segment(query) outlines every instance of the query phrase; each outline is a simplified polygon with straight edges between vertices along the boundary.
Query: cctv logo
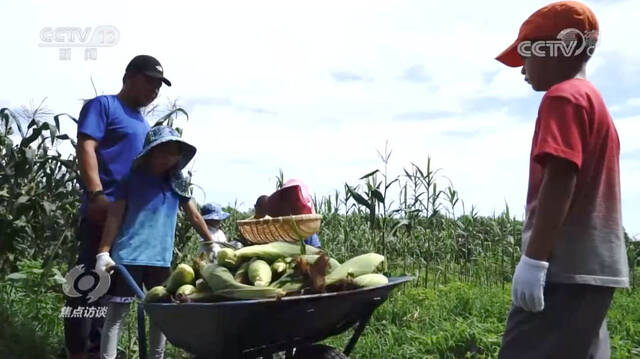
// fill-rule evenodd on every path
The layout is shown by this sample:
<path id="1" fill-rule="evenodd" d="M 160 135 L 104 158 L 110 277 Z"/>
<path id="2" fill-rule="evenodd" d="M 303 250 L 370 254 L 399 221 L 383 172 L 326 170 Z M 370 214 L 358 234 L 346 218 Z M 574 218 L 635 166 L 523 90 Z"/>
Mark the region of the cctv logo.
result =
<path id="1" fill-rule="evenodd" d="M 116 45 L 119 41 L 120 35 L 119 31 L 116 27 L 108 25 L 101 25 L 93 29 L 90 27 L 83 28 L 77 27 L 55 27 L 57 28 L 47 27 L 43 28 L 40 32 L 40 39 L 42 42 L 38 45 L 41 47 L 111 47 Z"/>

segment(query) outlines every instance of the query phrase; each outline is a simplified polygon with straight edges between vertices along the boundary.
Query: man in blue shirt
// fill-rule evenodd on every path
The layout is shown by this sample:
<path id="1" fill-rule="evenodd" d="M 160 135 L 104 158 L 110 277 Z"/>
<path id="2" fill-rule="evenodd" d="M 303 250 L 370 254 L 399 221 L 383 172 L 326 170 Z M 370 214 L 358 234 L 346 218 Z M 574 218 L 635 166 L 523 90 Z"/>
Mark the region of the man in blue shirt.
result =
<path id="1" fill-rule="evenodd" d="M 77 134 L 77 156 L 79 164 L 82 190 L 81 199 L 79 236 L 80 248 L 77 264 L 83 264 L 87 270 L 94 269 L 98 247 L 101 237 L 108 206 L 113 199 L 116 184 L 129 172 L 134 159 L 140 153 L 149 126 L 139 110 L 154 101 L 162 84 L 172 85 L 163 75 L 163 69 L 157 59 L 147 55 L 140 55 L 133 58 L 126 67 L 121 91 L 116 95 L 99 96 L 86 102 L 80 112 Z M 91 318 L 65 318 L 65 343 L 70 359 L 85 358 L 85 351 L 89 351 L 90 356 L 99 354 L 100 332 L 102 320 Z M 67 306 L 74 308 L 81 306 L 87 307 L 86 298 L 67 298 Z"/>

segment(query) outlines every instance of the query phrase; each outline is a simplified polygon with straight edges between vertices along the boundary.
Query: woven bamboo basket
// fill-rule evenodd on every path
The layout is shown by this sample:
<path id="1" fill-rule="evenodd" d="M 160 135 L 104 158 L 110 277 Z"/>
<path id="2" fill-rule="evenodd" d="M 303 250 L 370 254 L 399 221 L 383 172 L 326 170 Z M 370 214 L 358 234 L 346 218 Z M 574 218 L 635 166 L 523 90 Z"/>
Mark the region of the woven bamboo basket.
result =
<path id="1" fill-rule="evenodd" d="M 322 216 L 318 214 L 304 214 L 299 215 L 276 217 L 270 217 L 258 219 L 241 220 L 237 221 L 238 227 L 242 235 L 249 241 L 256 244 L 270 243 L 276 241 L 296 242 L 318 232 L 320 227 Z"/>

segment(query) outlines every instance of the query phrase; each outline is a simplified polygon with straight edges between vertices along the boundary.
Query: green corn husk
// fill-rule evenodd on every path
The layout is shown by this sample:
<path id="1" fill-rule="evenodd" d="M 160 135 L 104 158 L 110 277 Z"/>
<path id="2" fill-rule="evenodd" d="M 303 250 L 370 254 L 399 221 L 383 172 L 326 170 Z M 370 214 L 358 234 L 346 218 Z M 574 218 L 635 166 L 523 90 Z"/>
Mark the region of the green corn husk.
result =
<path id="1" fill-rule="evenodd" d="M 197 291 L 185 297 L 184 297 L 183 301 L 188 302 L 213 302 L 219 299 L 219 296 L 217 296 L 211 291 L 199 292 L 201 291 Z"/>
<path id="2" fill-rule="evenodd" d="M 371 274 L 366 274 L 356 277 L 353 281 L 354 284 L 359 287 L 374 287 L 386 284 L 388 283 L 388 278 L 382 274 L 374 273 L 369 273 Z"/>
<path id="3" fill-rule="evenodd" d="M 195 292 L 196 291 L 196 287 L 190 284 L 186 284 L 182 286 L 176 291 L 176 296 L 181 295 L 187 296 Z"/>
<path id="4" fill-rule="evenodd" d="M 193 284 L 195 277 L 195 273 L 193 269 L 189 265 L 185 264 L 179 264 L 176 268 L 172 273 L 167 281 L 166 288 L 171 294 L 175 293 L 177 289 L 183 285 L 188 284 Z"/>
<path id="5" fill-rule="evenodd" d="M 201 291 L 210 290 L 209 286 L 203 278 L 199 278 L 201 279 L 196 280 L 196 286 L 195 286 L 197 291 Z"/>
<path id="6" fill-rule="evenodd" d="M 355 278 L 365 274 L 375 273 L 377 271 L 381 270 L 384 263 L 384 256 L 374 253 L 368 253 L 352 258 L 345 262 L 325 277 L 325 285 L 331 285 L 335 283 L 348 278 L 349 277 Z"/>
<path id="7" fill-rule="evenodd" d="M 304 284 L 304 279 L 300 276 L 296 274 L 294 270 L 290 269 L 279 279 L 271 284 L 270 287 L 281 289 L 287 293 L 298 292 L 303 288 Z"/>
<path id="8" fill-rule="evenodd" d="M 191 259 L 191 263 L 190 265 L 191 267 L 194 271 L 194 276 L 196 281 L 202 278 L 200 272 L 200 263 L 204 262 L 208 262 L 208 259 L 206 253 L 203 253 L 198 256 Z"/>
<path id="9" fill-rule="evenodd" d="M 207 285 L 203 290 L 196 288 L 196 291 L 187 295 L 180 294 L 176 295 L 177 301 L 181 303 L 202 302 L 214 302 L 220 299 L 220 297 L 215 295 Z"/>
<path id="10" fill-rule="evenodd" d="M 224 289 L 235 288 L 239 288 L 247 285 L 236 282 L 233 276 L 230 271 L 226 268 L 222 266 L 215 264 L 206 264 L 201 270 L 203 278 L 207 283 L 210 289 L 214 292 Z"/>
<path id="11" fill-rule="evenodd" d="M 206 281 L 214 295 L 238 299 L 252 299 L 269 298 L 281 296 L 286 292 L 276 288 L 269 288 L 269 290 L 265 290 L 265 287 L 257 287 L 236 282 L 231 272 L 227 268 L 214 264 L 207 264 L 201 270 L 202 276 Z"/>
<path id="12" fill-rule="evenodd" d="M 257 287 L 264 287 L 269 285 L 272 278 L 272 274 L 271 269 L 268 263 L 262 260 L 258 259 L 251 262 L 248 267 L 248 275 L 250 283 Z"/>
<path id="13" fill-rule="evenodd" d="M 329 258 L 329 266 L 328 273 L 332 272 L 340 266 L 340 263 L 336 260 L 332 258 Z M 321 256 L 319 255 L 302 255 L 303 259 L 304 258 L 307 263 L 312 264 Z"/>
<path id="14" fill-rule="evenodd" d="M 228 298 L 239 299 L 251 299 L 272 298 L 282 296 L 286 294 L 282 289 L 267 287 L 257 287 L 236 282 L 231 272 L 227 268 L 214 264 L 208 264 L 201 269 L 202 276 L 206 281 L 214 295 Z"/>
<path id="15" fill-rule="evenodd" d="M 149 303 L 168 302 L 170 299 L 170 294 L 168 290 L 163 286 L 154 287 L 146 293 L 144 300 L 145 303 Z"/>
<path id="16" fill-rule="evenodd" d="M 247 246 L 240 249 L 235 252 L 239 259 L 245 259 L 258 258 L 270 263 L 272 263 L 280 258 L 297 256 L 301 254 L 301 245 L 284 242 L 271 242 L 271 243 L 260 245 Z M 309 245 L 305 246 L 307 254 L 318 254 L 322 251 Z"/>
<path id="17" fill-rule="evenodd" d="M 250 262 L 244 262 L 238 269 L 234 275 L 234 279 L 239 283 L 246 284 L 250 284 L 249 278 L 248 275 L 248 269 Z"/>
<path id="18" fill-rule="evenodd" d="M 234 269 L 238 263 L 238 258 L 236 253 L 237 252 L 230 248 L 223 248 L 218 251 L 217 257 L 217 261 L 218 265 L 224 266 L 230 270 Z"/>
<path id="19" fill-rule="evenodd" d="M 287 293 L 284 290 L 276 288 L 268 287 L 258 287 L 248 286 L 245 288 L 223 289 L 214 293 L 218 296 L 235 299 L 241 299 L 245 300 L 260 299 L 282 297 Z"/>

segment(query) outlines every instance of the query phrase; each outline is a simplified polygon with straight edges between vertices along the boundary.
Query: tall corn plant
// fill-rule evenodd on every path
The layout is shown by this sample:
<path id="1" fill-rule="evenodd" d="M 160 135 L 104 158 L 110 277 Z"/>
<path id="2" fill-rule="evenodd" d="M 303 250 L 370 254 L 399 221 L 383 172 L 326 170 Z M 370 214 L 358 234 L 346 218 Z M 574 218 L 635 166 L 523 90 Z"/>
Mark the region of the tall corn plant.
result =
<path id="1" fill-rule="evenodd" d="M 51 264 L 53 259 L 73 260 L 71 248 L 75 246 L 74 233 L 77 220 L 78 197 L 77 176 L 77 163 L 74 155 L 65 158 L 56 148 L 62 143 L 68 142 L 75 147 L 75 143 L 67 134 L 60 134 L 60 118 L 66 116 L 75 121 L 73 117 L 63 114 L 55 115 L 48 122 L 44 119 L 48 114 L 41 105 L 29 114 L 25 111 L 19 116 L 6 107 L 0 110 L 0 272 L 5 273 L 16 269 L 17 260 L 21 258 L 42 258 L 45 269 Z"/>

